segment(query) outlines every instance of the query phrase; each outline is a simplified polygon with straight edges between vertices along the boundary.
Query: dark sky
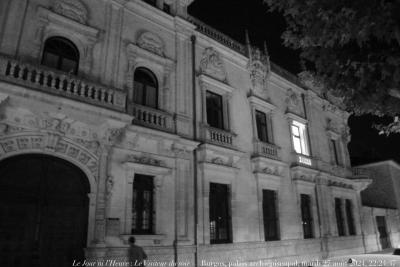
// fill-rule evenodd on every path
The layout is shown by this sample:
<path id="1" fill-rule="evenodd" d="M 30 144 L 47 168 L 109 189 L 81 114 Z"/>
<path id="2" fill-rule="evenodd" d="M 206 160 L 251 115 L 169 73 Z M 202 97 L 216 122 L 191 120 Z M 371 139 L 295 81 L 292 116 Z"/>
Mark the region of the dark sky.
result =
<path id="1" fill-rule="evenodd" d="M 243 44 L 245 41 L 245 29 L 248 29 L 252 45 L 263 47 L 263 42 L 266 41 L 268 48 L 271 60 L 277 64 L 293 73 L 297 73 L 301 70 L 299 62 L 299 52 L 283 47 L 281 35 L 284 30 L 286 25 L 282 16 L 278 13 L 268 13 L 268 7 L 260 0 L 196 0 L 189 8 L 189 13 L 199 19 Z M 393 159 L 400 163 L 400 134 L 394 134 L 388 137 L 378 134 L 377 130 L 372 128 L 373 123 L 386 123 L 392 120 L 389 118 L 382 118 L 366 115 L 359 117 L 350 116 L 349 122 L 352 138 L 349 147 L 352 163 L 354 165 L 389 159 Z"/>

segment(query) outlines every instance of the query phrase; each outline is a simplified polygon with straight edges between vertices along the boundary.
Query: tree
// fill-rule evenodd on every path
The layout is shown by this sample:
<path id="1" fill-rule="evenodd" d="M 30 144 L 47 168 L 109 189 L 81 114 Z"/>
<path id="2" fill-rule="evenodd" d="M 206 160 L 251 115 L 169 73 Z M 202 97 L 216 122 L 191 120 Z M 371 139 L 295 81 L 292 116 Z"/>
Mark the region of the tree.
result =
<path id="1" fill-rule="evenodd" d="M 303 61 L 304 69 L 327 88 L 332 94 L 341 98 L 346 110 L 357 115 L 368 113 L 381 116 L 386 115 L 395 116 L 400 114 L 400 0 L 278 0 L 264 0 L 269 6 L 271 11 L 279 11 L 283 13 L 287 24 L 286 30 L 283 34 L 284 45 L 302 51 L 300 56 Z M 390 126 L 380 129 L 386 132 L 400 132 L 400 120 L 395 120 Z"/>

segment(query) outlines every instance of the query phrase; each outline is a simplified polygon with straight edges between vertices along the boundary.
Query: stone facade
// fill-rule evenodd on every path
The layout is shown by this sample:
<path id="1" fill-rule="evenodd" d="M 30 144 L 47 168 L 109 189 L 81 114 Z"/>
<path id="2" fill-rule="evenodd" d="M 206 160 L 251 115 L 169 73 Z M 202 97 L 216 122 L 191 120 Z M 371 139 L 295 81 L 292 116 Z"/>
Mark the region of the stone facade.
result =
<path id="1" fill-rule="evenodd" d="M 349 140 L 347 121 L 349 115 L 336 106 L 337 100 L 327 96 L 314 84 L 300 84 L 298 80 L 270 62 L 267 52 L 239 44 L 187 15 L 186 10 L 191 1 L 175 0 L 156 1 L 156 7 L 139 0 L 53 0 L 18 1 L 6 0 L 0 2 L 0 17 L 4 23 L 0 27 L 0 93 L 0 159 L 28 153 L 47 154 L 67 160 L 79 167 L 86 174 L 91 186 L 86 253 L 88 258 L 123 258 L 127 256 L 127 240 L 131 235 L 133 186 L 136 174 L 147 175 L 154 178 L 153 234 L 136 235 L 137 243 L 144 247 L 151 260 L 168 261 L 175 260 L 186 266 L 205 265 L 209 262 L 256 262 L 262 260 L 318 259 L 341 254 L 365 252 L 360 222 L 366 212 L 361 206 L 360 193 L 371 180 L 352 171 L 347 148 Z M 231 243 L 210 245 L 210 183 L 225 184 L 229 189 Z M 80 56 L 77 76 L 61 72 L 41 65 L 45 40 L 56 36 L 68 39 L 76 46 Z M 154 73 L 158 84 L 157 109 L 132 103 L 134 72 L 141 67 Z M 262 193 L 265 188 L 277 192 L 279 240 L 266 242 L 264 238 Z M 338 236 L 334 202 L 336 197 L 352 202 L 352 214 L 355 230 L 354 235 Z M 221 96 L 223 124 L 221 128 L 211 127 L 207 121 L 207 91 Z M 310 196 L 313 239 L 303 239 L 301 193 Z M 268 118 L 269 142 L 262 142 L 257 134 L 256 111 L 262 111 Z M 302 153 L 295 152 L 291 127 L 295 121 L 302 126 Z M 169 14 L 160 10 L 167 3 Z"/>

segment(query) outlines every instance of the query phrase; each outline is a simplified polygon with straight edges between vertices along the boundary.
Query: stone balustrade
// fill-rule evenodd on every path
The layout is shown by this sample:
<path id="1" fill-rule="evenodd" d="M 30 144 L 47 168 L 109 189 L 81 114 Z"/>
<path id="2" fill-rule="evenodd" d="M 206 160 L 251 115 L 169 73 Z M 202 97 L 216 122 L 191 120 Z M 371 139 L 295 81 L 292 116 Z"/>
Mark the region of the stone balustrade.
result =
<path id="1" fill-rule="evenodd" d="M 254 144 L 254 152 L 256 156 L 262 156 L 273 159 L 279 159 L 279 147 L 273 144 L 267 143 L 260 141 L 255 141 Z"/>
<path id="2" fill-rule="evenodd" d="M 79 101 L 119 111 L 125 112 L 126 97 L 126 93 L 120 90 L 93 83 L 93 82 L 86 81 L 73 75 L 42 66 L 25 63 L 0 55 L 0 80 L 4 80 L 12 83 L 54 95 L 59 95 Z"/>
<path id="3" fill-rule="evenodd" d="M 175 132 L 175 122 L 172 114 L 163 111 L 148 107 L 136 104 L 133 104 L 131 108 L 132 109 L 131 113 L 134 117 L 133 122 L 135 124 L 144 126 L 161 130 L 169 132 Z"/>
<path id="4" fill-rule="evenodd" d="M 246 51 L 245 46 L 226 35 L 220 32 L 212 27 L 197 19 L 189 15 L 188 20 L 188 21 L 192 23 L 196 26 L 196 30 L 209 37 L 228 47 L 237 52 L 244 55 L 246 54 Z"/>
<path id="5" fill-rule="evenodd" d="M 206 142 L 207 142 L 227 147 L 233 147 L 234 145 L 234 139 L 236 135 L 234 133 L 224 130 L 215 128 L 208 126 L 204 126 L 203 131 L 203 136 Z"/>
<path id="6" fill-rule="evenodd" d="M 292 165 L 297 166 L 303 166 L 311 168 L 312 168 L 316 167 L 313 165 L 315 165 L 314 161 L 311 156 L 303 155 L 304 154 L 293 153 L 293 160 Z"/>

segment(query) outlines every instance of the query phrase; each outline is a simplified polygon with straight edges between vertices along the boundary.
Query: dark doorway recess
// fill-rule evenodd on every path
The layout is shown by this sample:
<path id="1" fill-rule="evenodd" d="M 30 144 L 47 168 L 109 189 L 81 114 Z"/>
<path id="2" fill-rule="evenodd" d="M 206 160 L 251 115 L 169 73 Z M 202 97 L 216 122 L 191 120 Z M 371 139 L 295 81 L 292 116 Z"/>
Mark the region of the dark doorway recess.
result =
<path id="1" fill-rule="evenodd" d="M 83 260 L 87 236 L 88 204 L 88 194 L 90 190 L 89 181 L 83 172 L 76 166 L 64 160 L 46 155 L 29 154 L 9 158 L 0 162 L 0 266 L 17 267 L 51 267 L 55 266 L 60 267 L 72 266 L 73 260 Z"/>
<path id="2" fill-rule="evenodd" d="M 376 216 L 376 221 L 379 234 L 379 237 L 382 251 L 384 249 L 390 248 L 391 246 L 389 235 L 388 235 L 386 223 L 385 216 Z"/>

